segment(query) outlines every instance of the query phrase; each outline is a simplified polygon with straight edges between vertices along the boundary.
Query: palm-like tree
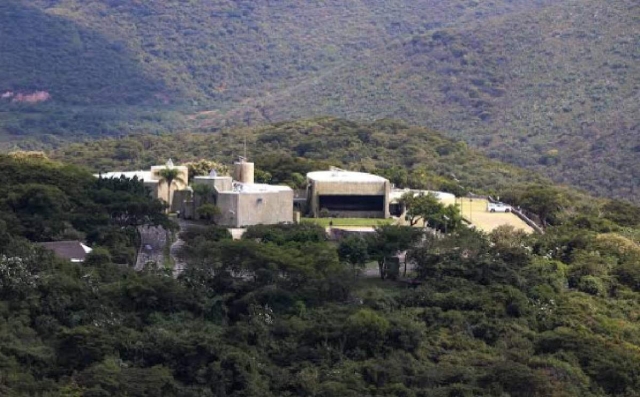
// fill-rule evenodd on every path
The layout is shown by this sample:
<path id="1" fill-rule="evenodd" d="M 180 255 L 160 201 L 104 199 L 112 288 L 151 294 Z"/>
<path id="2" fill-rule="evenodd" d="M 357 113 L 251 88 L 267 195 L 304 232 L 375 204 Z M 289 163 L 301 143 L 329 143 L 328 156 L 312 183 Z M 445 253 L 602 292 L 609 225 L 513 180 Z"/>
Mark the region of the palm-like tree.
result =
<path id="1" fill-rule="evenodd" d="M 168 187 L 168 194 L 167 201 L 170 209 L 171 209 L 172 201 L 171 189 L 174 182 L 178 182 L 185 183 L 185 181 L 180 177 L 180 173 L 178 169 L 174 168 L 167 167 L 158 171 L 158 175 L 160 178 L 160 183 L 166 183 Z"/>

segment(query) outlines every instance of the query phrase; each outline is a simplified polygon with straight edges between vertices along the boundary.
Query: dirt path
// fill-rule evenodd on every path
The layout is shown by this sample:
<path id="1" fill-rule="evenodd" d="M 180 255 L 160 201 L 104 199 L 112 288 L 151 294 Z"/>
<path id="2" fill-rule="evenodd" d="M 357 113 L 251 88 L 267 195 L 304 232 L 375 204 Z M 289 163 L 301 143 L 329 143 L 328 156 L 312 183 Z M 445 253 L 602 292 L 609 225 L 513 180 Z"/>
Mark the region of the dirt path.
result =
<path id="1" fill-rule="evenodd" d="M 164 265 L 164 254 L 168 239 L 168 232 L 163 228 L 158 226 L 154 227 L 143 226 L 138 228 L 141 238 L 141 244 L 138 253 L 136 264 L 134 268 L 139 271 L 144 269 L 145 265 L 149 263 L 155 263 L 158 268 Z"/>
<path id="2" fill-rule="evenodd" d="M 170 254 L 174 264 L 173 271 L 173 276 L 178 277 L 182 273 L 186 266 L 186 264 L 183 260 L 180 255 L 180 251 L 185 244 L 184 240 L 180 239 L 180 233 L 187 230 L 189 226 L 188 222 L 181 218 L 177 218 L 177 222 L 180 228 L 177 234 L 177 238 L 173 243 L 170 248 Z"/>

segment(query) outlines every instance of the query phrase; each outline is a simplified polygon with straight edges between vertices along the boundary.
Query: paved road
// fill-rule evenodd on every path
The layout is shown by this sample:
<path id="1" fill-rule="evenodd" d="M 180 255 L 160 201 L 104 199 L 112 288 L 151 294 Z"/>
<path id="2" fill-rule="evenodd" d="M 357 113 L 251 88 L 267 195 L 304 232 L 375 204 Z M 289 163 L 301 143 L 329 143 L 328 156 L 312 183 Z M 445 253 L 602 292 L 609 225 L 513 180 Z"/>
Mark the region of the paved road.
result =
<path id="1" fill-rule="evenodd" d="M 141 238 L 141 244 L 136 262 L 135 269 L 139 271 L 144 269 L 145 265 L 149 263 L 155 263 L 157 267 L 162 267 L 164 264 L 164 254 L 169 233 L 162 227 L 153 227 L 143 226 L 138 228 Z"/>
<path id="2" fill-rule="evenodd" d="M 184 246 L 185 242 L 180 237 L 180 232 L 185 231 L 189 227 L 189 223 L 182 218 L 178 218 L 177 221 L 180 228 L 179 232 L 177 234 L 177 239 L 173 243 L 170 248 L 170 254 L 174 263 L 173 274 L 174 277 L 178 277 L 182 272 L 186 266 L 186 264 L 180 257 L 179 253 L 181 248 Z"/>

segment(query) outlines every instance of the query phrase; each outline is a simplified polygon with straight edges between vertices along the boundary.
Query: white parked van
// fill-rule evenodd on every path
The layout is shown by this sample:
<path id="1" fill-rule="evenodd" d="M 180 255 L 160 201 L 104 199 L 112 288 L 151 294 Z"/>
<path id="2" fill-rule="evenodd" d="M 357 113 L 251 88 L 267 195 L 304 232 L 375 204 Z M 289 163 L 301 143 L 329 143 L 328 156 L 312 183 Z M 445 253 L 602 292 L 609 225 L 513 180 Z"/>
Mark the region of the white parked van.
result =
<path id="1" fill-rule="evenodd" d="M 487 211 L 490 212 L 503 212 L 507 213 L 512 211 L 512 207 L 506 204 L 502 203 L 488 203 L 487 207 Z"/>

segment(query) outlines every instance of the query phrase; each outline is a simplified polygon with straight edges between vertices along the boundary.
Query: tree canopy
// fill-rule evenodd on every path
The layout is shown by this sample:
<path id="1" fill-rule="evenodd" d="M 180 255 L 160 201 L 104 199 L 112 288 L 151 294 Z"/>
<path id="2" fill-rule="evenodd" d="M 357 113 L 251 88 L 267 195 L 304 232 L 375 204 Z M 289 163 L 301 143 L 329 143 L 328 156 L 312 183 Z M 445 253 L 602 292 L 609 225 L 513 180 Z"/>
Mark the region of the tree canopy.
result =
<path id="1" fill-rule="evenodd" d="M 640 231 L 611 214 L 634 213 L 636 209 L 597 201 L 582 201 L 582 214 L 561 208 L 543 234 L 526 235 L 504 226 L 487 235 L 462 225 L 447 233 L 426 233 L 408 226 L 382 226 L 365 238 L 355 237 L 339 242 L 328 241 L 323 229 L 312 224 L 251 226 L 241 240 L 232 240 L 229 230 L 213 225 L 197 225 L 182 231 L 181 273 L 152 268 L 136 271 L 119 258 L 123 249 L 134 245 L 136 225 L 167 222 L 162 204 L 150 198 L 140 181 L 97 179 L 83 169 L 41 159 L 0 158 L 6 172 L 0 173 L 0 386 L 0 395 L 69 396 L 374 396 L 633 396 L 640 387 L 640 330 L 637 319 L 640 308 Z M 368 259 L 379 260 L 407 249 L 410 262 L 407 276 L 417 283 L 362 276 L 354 280 L 351 265 Z M 41 238 L 65 236 L 85 234 L 95 249 L 84 263 L 73 263 L 57 258 L 35 243 Z M 128 206 L 149 205 L 144 212 L 124 211 Z"/>

